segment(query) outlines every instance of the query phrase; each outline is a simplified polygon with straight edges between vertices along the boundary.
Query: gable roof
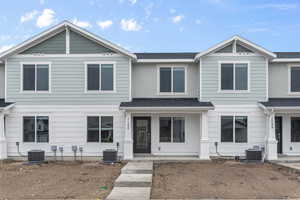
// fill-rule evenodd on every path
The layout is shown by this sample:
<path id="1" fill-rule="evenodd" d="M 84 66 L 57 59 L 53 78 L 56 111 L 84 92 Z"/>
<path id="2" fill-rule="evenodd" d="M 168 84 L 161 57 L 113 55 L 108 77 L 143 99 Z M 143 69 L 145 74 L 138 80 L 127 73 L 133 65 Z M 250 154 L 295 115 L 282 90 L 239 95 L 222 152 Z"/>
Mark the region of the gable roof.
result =
<path id="1" fill-rule="evenodd" d="M 127 56 L 135 60 L 136 59 L 136 55 L 112 43 L 111 42 L 88 31 L 79 27 L 68 21 L 63 21 L 63 22 L 39 34 L 31 38 L 0 54 L 0 59 L 5 59 L 5 58 L 17 53 L 25 50 L 43 41 L 44 41 L 62 31 L 66 29 L 67 27 L 80 34 L 110 49 L 117 52 Z"/>
<path id="2" fill-rule="evenodd" d="M 226 46 L 226 44 L 228 44 L 234 41 L 238 41 L 243 44 L 247 44 L 246 45 L 251 47 L 256 50 L 272 58 L 276 58 L 276 54 L 258 45 L 254 44 L 254 43 L 247 40 L 237 35 L 236 35 L 224 41 L 204 51 L 199 53 L 195 56 L 195 60 L 199 59 L 199 58 L 212 52 L 224 46 Z"/>

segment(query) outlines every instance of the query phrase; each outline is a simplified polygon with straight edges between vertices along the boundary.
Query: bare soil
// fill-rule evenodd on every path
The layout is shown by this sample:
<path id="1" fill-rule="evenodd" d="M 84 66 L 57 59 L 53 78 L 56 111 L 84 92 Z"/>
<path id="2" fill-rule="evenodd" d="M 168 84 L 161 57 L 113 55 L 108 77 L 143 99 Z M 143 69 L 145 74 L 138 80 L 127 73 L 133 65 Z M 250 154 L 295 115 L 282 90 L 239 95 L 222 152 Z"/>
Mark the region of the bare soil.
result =
<path id="1" fill-rule="evenodd" d="M 212 162 L 202 163 L 198 162 L 182 163 L 156 163 L 154 166 L 154 172 L 152 192 L 152 199 L 188 199 L 211 198 L 253 199 L 258 198 L 276 199 L 281 198 L 300 198 L 300 174 L 279 166 L 271 164 L 250 164 L 231 161 L 214 161 Z"/>
<path id="2" fill-rule="evenodd" d="M 111 190 L 115 179 L 119 176 L 121 168 L 124 164 L 105 165 L 98 162 L 86 162 L 82 163 L 74 162 L 54 162 L 38 165 L 25 165 L 21 162 L 15 162 L 3 163 L 0 163 L 0 199 L 97 199 L 101 199 L 107 196 Z"/>

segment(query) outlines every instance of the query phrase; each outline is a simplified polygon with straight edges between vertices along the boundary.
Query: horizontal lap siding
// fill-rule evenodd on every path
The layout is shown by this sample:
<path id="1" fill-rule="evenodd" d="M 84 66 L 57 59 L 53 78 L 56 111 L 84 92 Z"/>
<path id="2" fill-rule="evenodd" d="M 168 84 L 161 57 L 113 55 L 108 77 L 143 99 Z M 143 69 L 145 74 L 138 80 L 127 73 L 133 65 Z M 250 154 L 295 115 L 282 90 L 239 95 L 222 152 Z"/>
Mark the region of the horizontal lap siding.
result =
<path id="1" fill-rule="evenodd" d="M 227 57 L 212 56 L 202 57 L 202 71 L 201 69 L 202 75 L 202 87 L 201 96 L 203 101 L 207 100 L 211 101 L 216 104 L 254 104 L 260 101 L 265 101 L 267 93 L 266 74 L 266 62 L 264 57 L 258 56 L 243 56 L 233 57 L 225 56 Z M 219 86 L 219 70 L 219 61 L 246 61 L 250 62 L 250 93 L 224 93 L 218 92 Z"/>
<path id="2" fill-rule="evenodd" d="M 86 58 L 81 57 L 75 58 L 10 58 L 7 62 L 8 75 L 7 101 L 17 102 L 19 104 L 33 104 L 37 105 L 48 104 L 56 105 L 65 104 L 63 105 L 72 104 L 81 104 L 85 105 L 92 104 L 94 105 L 99 104 L 118 104 L 123 101 L 127 101 L 129 97 L 129 59 L 123 56 L 113 57 L 99 57 L 97 58 L 86 57 Z M 84 62 L 91 62 L 93 61 L 97 62 L 106 61 L 111 61 L 116 62 L 116 93 L 85 93 L 85 66 Z M 21 69 L 20 62 L 52 62 L 51 69 L 51 93 L 31 93 L 31 94 L 20 92 Z"/>
<path id="3" fill-rule="evenodd" d="M 0 64 L 0 98 L 5 98 L 5 69 L 4 64 Z"/>
<path id="4" fill-rule="evenodd" d="M 20 149 L 21 153 L 27 155 L 27 151 L 34 149 L 40 149 L 45 151 L 47 156 L 52 156 L 51 145 L 64 146 L 64 156 L 73 156 L 73 153 L 71 149 L 72 145 L 83 146 L 83 156 L 101 156 L 104 149 L 116 149 L 117 143 L 118 141 L 120 145 L 120 154 L 122 154 L 123 146 L 123 139 L 125 127 L 124 117 L 122 113 L 119 111 L 117 106 L 106 106 L 99 107 L 83 106 L 79 107 L 75 106 L 62 106 L 56 107 L 52 106 L 50 107 L 46 106 L 36 107 L 16 106 L 11 114 L 6 117 L 6 132 L 8 144 L 8 156 L 19 156 L 16 147 L 16 142 L 20 142 Z M 35 114 L 44 115 L 49 115 L 49 143 L 22 143 L 22 115 L 33 115 Z M 86 119 L 87 115 L 109 115 L 114 117 L 114 143 L 87 143 L 87 125 Z M 60 155 L 59 151 L 57 155 Z"/>

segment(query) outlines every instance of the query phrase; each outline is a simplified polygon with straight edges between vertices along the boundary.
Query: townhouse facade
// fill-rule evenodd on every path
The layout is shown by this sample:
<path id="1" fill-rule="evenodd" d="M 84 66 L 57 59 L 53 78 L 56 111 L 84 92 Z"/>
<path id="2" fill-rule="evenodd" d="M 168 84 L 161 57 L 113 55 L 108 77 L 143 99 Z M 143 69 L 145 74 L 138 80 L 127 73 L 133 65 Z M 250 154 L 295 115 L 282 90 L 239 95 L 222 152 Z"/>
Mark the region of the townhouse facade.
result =
<path id="1" fill-rule="evenodd" d="M 72 146 L 82 147 L 84 157 L 100 157 L 104 149 L 117 149 L 120 156 L 127 160 L 133 159 L 137 156 L 194 156 L 206 160 L 214 156 L 244 156 L 245 150 L 257 146 L 263 149 L 267 160 L 276 160 L 279 155 L 300 156 L 300 52 L 272 52 L 239 36 L 234 36 L 202 52 L 176 53 L 132 53 L 67 21 L 65 21 L 16 46 L 0 55 L 0 159 L 14 158 L 26 155 L 29 150 L 38 149 L 44 150 L 49 157 L 53 156 L 52 146 L 63 147 L 63 156 L 73 156 Z"/>

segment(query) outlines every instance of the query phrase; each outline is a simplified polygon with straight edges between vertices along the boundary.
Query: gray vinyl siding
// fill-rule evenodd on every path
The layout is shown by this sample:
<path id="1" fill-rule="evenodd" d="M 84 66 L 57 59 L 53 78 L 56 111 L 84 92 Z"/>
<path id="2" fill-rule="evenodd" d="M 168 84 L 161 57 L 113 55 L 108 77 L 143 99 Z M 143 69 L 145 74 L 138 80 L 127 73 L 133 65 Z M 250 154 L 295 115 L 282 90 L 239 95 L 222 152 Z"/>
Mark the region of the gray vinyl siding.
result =
<path id="1" fill-rule="evenodd" d="M 113 51 L 100 45 L 93 41 L 86 38 L 79 34 L 72 31 L 70 31 L 70 53 L 73 54 L 87 54 L 106 53 L 113 53 Z"/>
<path id="2" fill-rule="evenodd" d="M 269 96 L 270 98 L 291 97 L 298 97 L 299 99 L 300 95 L 299 94 L 295 95 L 296 94 L 289 94 L 289 79 L 288 81 L 289 73 L 288 75 L 289 67 L 287 66 L 291 65 L 294 66 L 292 65 L 300 66 L 300 63 L 270 63 L 269 66 Z"/>
<path id="3" fill-rule="evenodd" d="M 236 56 L 238 57 L 230 56 L 223 57 L 219 56 L 207 56 L 202 58 L 202 68 L 201 73 L 202 83 L 201 100 L 206 101 L 211 101 L 215 104 L 228 104 L 234 105 L 251 104 L 255 104 L 259 101 L 265 101 L 267 92 L 266 71 L 266 59 L 261 56 Z M 219 61 L 235 61 L 250 62 L 250 92 L 242 93 L 229 93 L 219 92 Z"/>
<path id="4" fill-rule="evenodd" d="M 0 64 L 0 98 L 5 98 L 5 68 L 4 64 Z"/>
<path id="5" fill-rule="evenodd" d="M 65 54 L 66 52 L 66 32 L 64 31 L 34 46 L 22 52 L 21 54 Z"/>
<path id="6" fill-rule="evenodd" d="M 129 58 L 122 56 L 116 56 L 112 57 L 68 57 L 70 58 L 62 57 L 58 58 L 58 57 L 53 58 L 49 57 L 39 58 L 9 58 L 7 61 L 8 68 L 7 75 L 8 80 L 7 97 L 7 101 L 17 102 L 18 104 L 39 105 L 47 104 L 58 105 L 104 105 L 108 104 L 113 105 L 118 104 L 123 101 L 128 101 L 129 97 Z M 98 62 L 103 61 L 112 61 L 116 62 L 116 93 L 85 93 L 85 66 L 84 62 L 89 62 L 92 61 Z M 30 93 L 22 92 L 20 87 L 21 75 L 21 67 L 20 62 L 52 62 L 51 69 L 51 93 Z"/>
<path id="7" fill-rule="evenodd" d="M 165 66 L 180 66 L 187 65 L 187 93 L 182 95 L 158 95 L 158 72 L 157 64 L 153 63 L 149 64 L 143 63 L 134 63 L 132 69 L 132 94 L 133 98 L 155 98 L 184 97 L 192 97 L 199 98 L 199 72 L 197 64 L 176 64 L 172 63 L 168 64 L 159 64 Z"/>

